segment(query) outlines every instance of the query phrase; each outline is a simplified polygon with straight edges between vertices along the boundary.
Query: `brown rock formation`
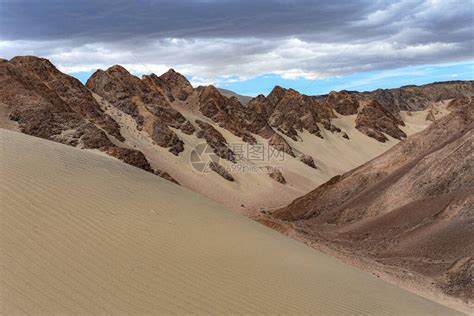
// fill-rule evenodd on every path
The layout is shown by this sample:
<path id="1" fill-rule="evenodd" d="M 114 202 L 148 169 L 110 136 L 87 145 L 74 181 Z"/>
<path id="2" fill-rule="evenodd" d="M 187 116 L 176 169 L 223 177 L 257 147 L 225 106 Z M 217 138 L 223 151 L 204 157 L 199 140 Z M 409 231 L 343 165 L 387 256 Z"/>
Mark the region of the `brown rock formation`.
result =
<path id="1" fill-rule="evenodd" d="M 419 107 L 423 104 L 460 96 L 460 101 L 452 101 L 452 109 L 474 92 L 472 82 L 454 82 L 415 87 L 359 93 L 345 91 L 332 93 L 326 96 L 307 96 L 290 89 L 276 87 L 267 97 L 260 95 L 243 106 L 235 96 L 226 97 L 216 88 L 211 86 L 194 89 L 186 78 L 173 70 L 159 76 L 152 74 L 137 78 L 120 66 L 113 66 L 105 71 L 99 70 L 87 81 L 87 88 L 77 80 L 60 72 L 47 60 L 34 57 L 17 57 L 9 61 L 0 59 L 0 122 L 14 123 L 1 125 L 10 128 L 15 128 L 25 133 L 84 148 L 104 150 L 147 170 L 147 164 L 126 151 L 135 145 L 146 146 L 153 143 L 165 148 L 175 155 L 184 151 L 184 143 L 180 138 L 196 141 L 195 137 L 186 137 L 181 132 L 188 135 L 195 134 L 207 142 L 220 157 L 235 163 L 236 158 L 218 126 L 241 138 L 243 142 L 254 144 L 262 137 L 270 146 L 300 160 L 309 166 L 316 167 L 312 158 L 291 148 L 286 137 L 302 142 L 301 132 L 307 131 L 320 138 L 327 133 L 341 133 L 340 137 L 350 138 L 332 123 L 336 112 L 345 115 L 358 113 L 358 129 L 382 142 L 386 140 L 385 134 L 401 139 L 405 136 L 398 126 L 403 125 L 398 115 L 399 109 Z M 199 118 L 201 114 L 216 124 L 190 122 L 185 117 Z M 130 124 L 128 114 L 136 123 Z M 144 150 L 149 155 L 153 155 L 152 150 Z M 412 98 L 405 102 L 404 97 Z"/>
<path id="2" fill-rule="evenodd" d="M 258 134 L 264 137 L 273 132 L 264 118 L 255 111 L 251 107 L 240 104 L 236 98 L 225 98 L 214 86 L 198 87 L 199 95 L 199 109 L 202 114 L 219 124 L 219 126 L 228 130 L 237 136 L 241 137 L 244 141 L 253 144 L 257 143 L 251 133 Z"/>
<path id="3" fill-rule="evenodd" d="M 176 180 L 170 175 L 166 172 L 158 169 L 155 169 L 154 173 L 162 178 L 174 183 L 178 185 L 180 185 L 178 181 Z"/>
<path id="4" fill-rule="evenodd" d="M 301 94 L 294 90 L 290 89 L 284 89 L 277 86 L 272 91 L 266 98 L 265 110 L 268 116 L 269 125 L 275 128 L 292 139 L 297 140 L 297 132 L 302 132 L 304 129 L 317 136 L 322 137 L 317 123 L 322 124 L 327 130 L 331 130 L 332 125 L 330 120 L 335 117 L 331 107 L 325 103 L 318 102 L 317 98 L 308 96 Z M 252 100 L 249 105 L 253 104 Z"/>
<path id="5" fill-rule="evenodd" d="M 371 100 L 376 100 L 386 108 L 391 109 L 395 112 L 402 110 L 411 111 L 422 110 L 431 103 L 436 102 L 474 95 L 474 81 L 448 81 L 444 82 L 437 82 L 420 86 L 405 86 L 393 89 L 379 89 L 369 92 L 357 93 L 357 99 L 366 101 Z"/>
<path id="6" fill-rule="evenodd" d="M 197 138 L 204 138 L 209 145 L 218 156 L 222 158 L 230 161 L 236 163 L 235 153 L 230 149 L 226 140 L 219 131 L 216 130 L 213 126 L 208 123 L 198 120 L 196 120 L 196 124 L 201 128 L 197 133 Z"/>
<path id="7" fill-rule="evenodd" d="M 196 130 L 196 129 L 192 124 L 191 122 L 187 121 L 181 127 L 181 131 L 186 134 L 188 135 L 192 135 Z"/>
<path id="8" fill-rule="evenodd" d="M 221 176 L 222 177 L 226 180 L 232 182 L 234 181 L 234 179 L 232 175 L 223 167 L 219 164 L 217 162 L 211 161 L 209 164 L 210 169 Z"/>
<path id="9" fill-rule="evenodd" d="M 99 149 L 127 163 L 148 171 L 152 171 L 148 162 L 141 152 L 116 146 L 111 141 L 108 135 L 113 136 L 118 140 L 123 141 L 119 126 L 112 118 L 103 112 L 89 90 L 76 79 L 58 71 L 48 60 L 30 56 L 16 57 L 9 61 L 4 60 L 0 61 L 0 101 L 9 107 L 9 115 L 11 119 L 17 121 L 21 132 L 74 146 L 79 146 L 89 149 Z"/>
<path id="10" fill-rule="evenodd" d="M 317 169 L 317 168 L 312 157 L 308 155 L 303 154 L 300 158 L 300 161 L 309 166 L 315 169 Z"/>
<path id="11" fill-rule="evenodd" d="M 470 259 L 474 250 L 474 180 L 472 173 L 474 166 L 474 104 L 471 102 L 462 106 L 446 117 L 435 122 L 425 130 L 408 138 L 377 158 L 341 176 L 337 176 L 308 194 L 294 201 L 286 207 L 275 212 L 273 216 L 282 220 L 293 221 L 295 228 L 303 232 L 308 240 L 325 240 L 334 246 L 351 252 L 356 256 L 369 258 L 384 264 L 410 270 L 430 279 L 444 292 L 472 301 L 472 265 Z"/>
<path id="12" fill-rule="evenodd" d="M 286 180 L 283 175 L 280 171 L 275 169 L 275 170 L 270 171 L 268 174 L 270 178 L 278 182 L 278 183 L 285 184 L 287 183 Z"/>
<path id="13" fill-rule="evenodd" d="M 253 99 L 252 97 L 248 96 L 240 95 L 230 90 L 219 88 L 218 91 L 224 96 L 228 98 L 235 97 L 236 97 L 239 102 L 243 105 L 246 105 L 249 101 Z"/>
<path id="14" fill-rule="evenodd" d="M 35 136 L 53 140 L 75 146 L 79 144 L 81 137 L 92 139 L 103 139 L 99 144 L 104 144 L 107 137 L 101 129 L 106 131 L 119 140 L 123 140 L 117 124 L 101 110 L 99 105 L 88 90 L 82 87 L 80 82 L 76 79 L 61 73 L 48 60 L 29 56 L 13 58 L 10 62 L 5 60 L 0 61 L 0 101 L 8 106 L 10 119 L 18 122 L 20 131 Z M 94 147 L 93 142 L 89 142 L 88 147 Z"/>
<path id="15" fill-rule="evenodd" d="M 470 102 L 472 98 L 473 97 L 464 96 L 463 97 L 459 97 L 454 99 L 450 101 L 447 107 L 448 109 L 452 111 L 457 109 L 461 107 L 465 104 Z"/>
<path id="16" fill-rule="evenodd" d="M 115 107 L 123 112 L 132 116 L 140 127 L 144 129 L 159 146 L 168 148 L 171 153 L 177 155 L 184 150 L 183 143 L 176 134 L 170 127 L 178 129 L 183 128 L 186 133 L 190 133 L 192 128 L 182 114 L 172 108 L 167 99 L 160 90 L 166 82 L 155 76 L 149 76 L 142 80 L 130 74 L 127 70 L 120 66 L 116 65 L 111 67 L 106 71 L 99 70 L 91 76 L 87 83 L 88 88 L 99 95 Z M 171 75 L 167 75 L 167 80 L 172 81 Z"/>
<path id="17" fill-rule="evenodd" d="M 71 110 L 92 122 L 100 128 L 104 129 L 107 133 L 121 141 L 125 140 L 120 133 L 120 129 L 117 123 L 101 110 L 100 106 L 93 97 L 89 90 L 81 84 L 79 80 L 63 73 L 56 69 L 48 60 L 31 56 L 23 56 L 11 59 L 9 63 L 18 69 L 20 69 L 24 76 L 35 78 L 42 83 L 44 87 L 55 93 L 63 101 L 69 106 Z"/>
<path id="18" fill-rule="evenodd" d="M 346 91 L 342 91 L 340 92 L 331 92 L 326 99 L 326 103 L 330 106 L 337 112 L 342 115 L 352 115 L 358 113 L 358 109 L 360 105 L 358 100 L 356 100 L 355 95 Z"/>
<path id="19" fill-rule="evenodd" d="M 270 146 L 293 157 L 295 157 L 295 155 L 291 147 L 281 135 L 277 133 L 274 133 L 272 137 L 270 138 L 268 142 Z"/>
<path id="20" fill-rule="evenodd" d="M 107 154 L 117 158 L 128 164 L 132 165 L 139 168 L 149 172 L 154 172 L 149 163 L 141 151 L 135 150 L 127 148 L 124 148 L 113 146 L 109 147 L 102 148 Z"/>
<path id="21" fill-rule="evenodd" d="M 163 90 L 167 92 L 166 95 L 170 96 L 172 102 L 175 98 L 181 101 L 185 101 L 193 92 L 194 90 L 192 86 L 188 80 L 182 75 L 178 73 L 175 70 L 171 69 L 159 77 L 160 81 L 162 82 L 161 86 Z"/>
<path id="22" fill-rule="evenodd" d="M 397 126 L 405 126 L 404 122 L 390 111 L 384 108 L 381 104 L 374 100 L 361 109 L 356 119 L 356 128 L 367 136 L 374 138 L 381 142 L 384 142 L 388 140 L 383 133 L 387 134 L 390 136 L 399 140 L 406 137 L 406 134 Z"/>

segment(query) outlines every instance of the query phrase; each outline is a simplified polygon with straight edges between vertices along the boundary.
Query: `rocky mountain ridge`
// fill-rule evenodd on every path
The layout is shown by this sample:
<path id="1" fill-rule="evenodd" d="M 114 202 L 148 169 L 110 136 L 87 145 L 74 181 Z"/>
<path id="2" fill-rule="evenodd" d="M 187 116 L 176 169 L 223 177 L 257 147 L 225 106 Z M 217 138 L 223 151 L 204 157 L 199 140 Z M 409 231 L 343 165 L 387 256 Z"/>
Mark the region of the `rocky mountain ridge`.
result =
<path id="1" fill-rule="evenodd" d="M 460 298 L 469 304 L 474 300 L 472 284 L 474 273 L 474 180 L 472 172 L 474 168 L 474 104 L 472 99 L 464 98 L 451 102 L 455 109 L 451 114 L 436 121 L 425 130 L 402 141 L 377 158 L 349 172 L 333 178 L 313 191 L 295 200 L 286 207 L 275 211 L 272 217 L 292 224 L 292 229 L 301 234 L 303 240 L 326 243 L 360 258 L 367 258 L 392 270 L 400 269 L 422 275 L 445 293 Z M 402 272 L 399 278 L 407 278 L 406 273 Z"/>
<path id="2" fill-rule="evenodd" d="M 16 57 L 9 61 L 0 60 L 0 102 L 7 105 L 9 109 L 9 118 L 17 122 L 19 130 L 25 133 L 74 146 L 80 146 L 87 149 L 97 149 L 128 163 L 148 171 L 153 171 L 150 165 L 142 153 L 133 149 L 115 145 L 109 137 L 119 142 L 125 140 L 120 131 L 120 126 L 109 116 L 102 111 L 90 92 L 76 79 L 60 72 L 47 60 L 34 57 Z"/>
<path id="3" fill-rule="evenodd" d="M 369 93 L 333 92 L 325 96 L 309 96 L 277 86 L 268 96 L 259 95 L 243 105 L 235 96 L 225 97 L 213 86 L 194 88 L 185 77 L 172 69 L 160 76 L 153 74 L 137 77 L 118 65 L 94 73 L 84 86 L 76 79 L 60 72 L 48 60 L 31 56 L 22 56 L 0 61 L 0 88 L 1 122 L 7 122 L 4 127 L 15 126 L 20 132 L 88 149 L 96 149 L 195 190 L 216 200 L 230 194 L 226 199 L 227 206 L 249 210 L 280 205 L 307 192 L 335 175 L 359 165 L 381 153 L 409 134 L 417 132 L 448 112 L 443 105 L 453 97 L 468 97 L 474 94 L 473 82 L 454 82 L 416 87 L 376 91 Z M 206 144 L 219 159 L 209 165 L 210 174 L 196 171 L 188 157 L 200 143 Z M 412 114 L 401 109 L 430 109 L 431 113 Z M 265 172 L 269 166 L 282 167 L 281 174 Z M 401 99 L 406 96 L 410 98 L 409 102 Z"/>

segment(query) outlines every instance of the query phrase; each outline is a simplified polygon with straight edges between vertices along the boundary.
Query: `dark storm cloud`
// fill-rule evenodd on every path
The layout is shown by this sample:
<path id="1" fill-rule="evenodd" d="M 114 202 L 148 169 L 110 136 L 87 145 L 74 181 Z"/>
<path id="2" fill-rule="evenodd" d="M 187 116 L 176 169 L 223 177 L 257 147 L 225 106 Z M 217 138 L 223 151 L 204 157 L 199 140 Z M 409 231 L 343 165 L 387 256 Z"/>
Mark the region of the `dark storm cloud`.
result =
<path id="1" fill-rule="evenodd" d="M 223 76 L 247 77 L 268 73 L 275 73 L 291 78 L 303 77 L 310 78 L 400 67 L 410 65 L 458 62 L 473 59 L 473 0 L 358 0 L 348 1 L 326 0 L 313 1 L 281 0 L 277 1 L 259 0 L 221 0 L 167 1 L 149 0 L 125 1 L 85 0 L 81 1 L 61 0 L 0 0 L 0 57 L 8 58 L 19 54 L 34 54 L 49 58 L 63 69 L 73 71 L 88 70 L 116 63 L 124 64 L 139 71 L 160 71 L 171 66 L 195 77 L 207 78 Z"/>
<path id="2" fill-rule="evenodd" d="M 376 8 L 372 5 L 373 1 L 349 1 L 341 6 L 334 1 L 280 1 L 254 0 L 232 1 L 228 0 L 208 1 L 159 1 L 147 0 L 131 1 L 127 0 L 111 1 L 18 0 L 1 1 L 0 33 L 2 38 L 11 40 L 25 39 L 48 40 L 75 37 L 93 40 L 107 41 L 135 37 L 145 37 L 150 36 L 154 38 L 177 37 L 181 38 L 202 37 L 244 37 L 307 36 L 342 35 L 351 22 L 361 19 Z"/>

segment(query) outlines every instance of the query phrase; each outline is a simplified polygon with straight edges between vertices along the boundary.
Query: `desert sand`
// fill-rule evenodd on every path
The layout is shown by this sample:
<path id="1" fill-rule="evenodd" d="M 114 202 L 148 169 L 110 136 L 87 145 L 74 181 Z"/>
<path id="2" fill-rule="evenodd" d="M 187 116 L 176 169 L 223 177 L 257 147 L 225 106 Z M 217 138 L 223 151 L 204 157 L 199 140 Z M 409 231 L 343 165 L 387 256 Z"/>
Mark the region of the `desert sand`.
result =
<path id="1" fill-rule="evenodd" d="M 0 129 L 1 273 L 1 313 L 6 315 L 27 314 L 247 314 L 292 314 L 454 315 L 458 312 L 384 282 L 276 232 L 191 191 L 110 157 L 6 130 Z"/>

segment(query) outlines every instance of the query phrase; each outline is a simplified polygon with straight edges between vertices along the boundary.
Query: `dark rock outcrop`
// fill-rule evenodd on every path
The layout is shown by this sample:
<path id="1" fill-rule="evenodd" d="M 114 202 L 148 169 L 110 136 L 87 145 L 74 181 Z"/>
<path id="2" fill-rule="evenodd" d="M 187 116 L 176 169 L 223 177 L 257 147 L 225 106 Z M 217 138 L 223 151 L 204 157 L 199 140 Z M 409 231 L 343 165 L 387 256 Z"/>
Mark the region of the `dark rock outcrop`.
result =
<path id="1" fill-rule="evenodd" d="M 326 99 L 326 103 L 330 106 L 337 112 L 342 115 L 350 115 L 357 114 L 360 105 L 359 101 L 355 98 L 354 94 L 352 94 L 346 91 L 342 91 L 340 92 L 331 92 Z"/>
<path id="2" fill-rule="evenodd" d="M 356 128 L 367 136 L 374 138 L 380 142 L 384 142 L 388 140 L 383 133 L 400 140 L 406 137 L 406 134 L 397 126 L 405 126 L 404 122 L 394 114 L 388 110 L 384 108 L 381 104 L 376 101 L 372 101 L 364 107 L 362 109 L 359 113 L 356 119 Z"/>
<path id="3" fill-rule="evenodd" d="M 166 92 L 166 95 L 170 96 L 170 101 L 177 99 L 181 101 L 185 101 L 193 92 L 194 90 L 192 86 L 188 80 L 182 75 L 178 73 L 173 69 L 171 69 L 159 77 L 159 81 L 158 85 L 160 85 L 162 89 Z M 156 77 L 155 80 L 156 83 Z"/>
<path id="4" fill-rule="evenodd" d="M 188 134 L 191 130 L 189 123 L 181 113 L 172 108 L 167 99 L 159 88 L 163 86 L 161 79 L 153 75 L 149 76 L 142 80 L 132 75 L 123 67 L 117 65 L 111 67 L 105 71 L 99 70 L 93 74 L 86 84 L 89 89 L 103 98 L 115 107 L 134 118 L 138 126 L 143 129 L 148 133 L 155 143 L 162 147 L 168 148 L 171 153 L 177 155 L 184 150 L 183 143 L 176 134 L 170 127 L 178 129 L 183 128 Z M 170 75 L 165 77 L 172 82 Z"/>
<path id="5" fill-rule="evenodd" d="M 218 163 L 213 161 L 212 160 L 209 164 L 209 168 L 213 171 L 218 174 L 226 180 L 232 182 L 234 181 L 234 179 L 232 175 L 223 167 Z"/>
<path id="6" fill-rule="evenodd" d="M 122 141 L 124 140 L 121 134 L 119 125 L 109 116 L 102 111 L 99 105 L 87 88 L 83 86 L 81 82 L 75 78 L 61 72 L 52 64 L 48 60 L 31 56 L 24 56 L 20 57 L 16 57 L 10 60 L 9 64 L 17 68 L 24 78 L 31 77 L 41 82 L 43 86 L 36 85 L 36 87 L 30 83 L 22 87 L 29 88 L 39 94 L 46 96 L 44 89 L 50 89 L 49 98 L 58 98 L 64 102 L 74 112 L 78 114 L 82 117 L 92 122 L 98 127 L 105 130 L 108 134 Z"/>
<path id="7" fill-rule="evenodd" d="M 188 135 L 192 135 L 196 130 L 196 129 L 192 124 L 191 122 L 187 121 L 181 127 L 181 131 L 186 134 Z"/>
<path id="8" fill-rule="evenodd" d="M 178 181 L 176 180 L 170 175 L 166 172 L 158 169 L 155 169 L 154 174 L 160 176 L 162 178 L 174 183 L 178 185 L 180 185 Z"/>
<path id="9" fill-rule="evenodd" d="M 280 134 L 276 133 L 275 132 L 271 138 L 270 138 L 268 142 L 270 146 L 271 146 L 279 151 L 283 152 L 293 157 L 295 157 L 295 155 L 292 148 L 288 143 Z"/>
<path id="10" fill-rule="evenodd" d="M 120 132 L 120 127 L 111 117 L 104 113 L 90 91 L 86 88 L 76 79 L 62 73 L 53 66 L 48 60 L 30 56 L 16 57 L 9 61 L 4 60 L 0 61 L 0 101 L 9 106 L 10 111 L 9 115 L 12 120 L 17 121 L 21 132 L 73 146 L 78 146 L 88 149 L 98 149 L 129 164 L 151 172 L 152 170 L 144 155 L 138 151 L 120 147 L 113 144 L 108 135 L 112 136 L 120 141 L 125 140 Z"/>
<path id="11" fill-rule="evenodd" d="M 113 146 L 103 148 L 103 151 L 109 155 L 115 157 L 120 160 L 126 163 L 134 166 L 149 172 L 154 172 L 146 158 L 143 153 L 137 150 L 132 149 Z"/>
<path id="12" fill-rule="evenodd" d="M 300 161 L 309 166 L 315 169 L 317 169 L 317 168 L 312 157 L 308 155 L 303 154 L 300 158 Z"/>
<path id="13" fill-rule="evenodd" d="M 268 173 L 269 177 L 277 182 L 282 184 L 286 184 L 287 183 L 286 180 L 283 175 L 280 171 L 275 169 L 276 170 L 272 170 Z"/>
<path id="14" fill-rule="evenodd" d="M 196 124 L 198 125 L 200 129 L 197 133 L 197 138 L 204 138 L 209 145 L 218 156 L 222 158 L 230 161 L 234 163 L 236 162 L 236 158 L 234 152 L 230 149 L 228 144 L 226 140 L 219 131 L 216 130 L 213 126 L 208 123 L 198 120 L 196 120 Z"/>
<path id="15" fill-rule="evenodd" d="M 112 119 L 101 110 L 99 105 L 88 90 L 84 88 L 78 80 L 61 73 L 48 60 L 29 56 L 24 57 L 16 57 L 9 61 L 4 60 L 0 61 L 0 101 L 8 106 L 10 119 L 18 122 L 20 131 L 31 135 L 56 141 L 75 146 L 79 144 L 79 140 L 84 136 L 84 139 L 101 139 L 98 145 L 93 145 L 94 141 L 88 143 L 89 147 L 95 148 L 104 144 L 106 136 L 102 129 L 119 140 L 123 140 L 119 127 Z"/>
<path id="16" fill-rule="evenodd" d="M 249 104 L 255 106 L 258 101 L 260 107 L 264 109 L 264 113 L 266 113 L 269 125 L 296 141 L 297 139 L 297 132 L 302 132 L 304 129 L 317 136 L 322 137 L 318 123 L 328 130 L 332 128 L 331 119 L 336 117 L 332 109 L 329 105 L 319 102 L 317 98 L 308 96 L 301 94 L 294 90 L 290 89 L 286 89 L 276 86 L 272 91 L 265 99 L 261 97 L 251 101 Z"/>
<path id="17" fill-rule="evenodd" d="M 228 130 L 235 135 L 242 138 L 242 140 L 255 145 L 256 141 L 252 133 L 257 134 L 263 137 L 267 136 L 273 132 L 269 126 L 265 118 L 251 107 L 240 104 L 236 98 L 225 98 L 214 86 L 198 87 L 199 99 L 199 109 L 202 114 L 216 122 L 219 126 Z"/>

